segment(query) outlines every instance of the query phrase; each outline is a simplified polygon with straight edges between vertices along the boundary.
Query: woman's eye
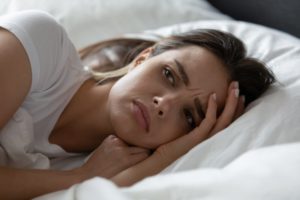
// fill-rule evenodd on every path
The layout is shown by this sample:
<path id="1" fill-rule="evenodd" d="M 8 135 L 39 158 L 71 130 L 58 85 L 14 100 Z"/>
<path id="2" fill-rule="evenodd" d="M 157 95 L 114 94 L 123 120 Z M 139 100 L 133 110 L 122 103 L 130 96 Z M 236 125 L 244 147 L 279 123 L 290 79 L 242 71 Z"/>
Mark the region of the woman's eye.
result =
<path id="1" fill-rule="evenodd" d="M 175 79 L 173 75 L 171 70 L 167 67 L 163 68 L 163 74 L 171 84 L 173 86 L 175 86 Z"/>
<path id="2" fill-rule="evenodd" d="M 196 126 L 196 125 L 193 115 L 191 111 L 187 109 L 186 110 L 185 108 L 184 113 L 186 120 L 188 127 L 189 125 L 190 130 L 193 130 Z"/>

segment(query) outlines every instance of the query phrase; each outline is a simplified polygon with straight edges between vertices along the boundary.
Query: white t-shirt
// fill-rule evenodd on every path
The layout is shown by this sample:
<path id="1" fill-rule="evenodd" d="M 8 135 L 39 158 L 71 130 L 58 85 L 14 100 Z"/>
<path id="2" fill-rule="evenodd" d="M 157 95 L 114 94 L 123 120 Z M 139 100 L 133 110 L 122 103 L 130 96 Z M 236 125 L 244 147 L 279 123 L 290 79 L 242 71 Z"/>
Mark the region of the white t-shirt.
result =
<path id="1" fill-rule="evenodd" d="M 1 131 L 0 136 L 0 165 L 6 165 L 27 168 L 50 168 L 50 160 L 53 158 L 64 157 L 74 155 L 66 152 L 59 146 L 49 143 L 48 138 L 60 115 L 72 97 L 86 79 L 90 77 L 88 73 L 84 70 L 79 57 L 73 45 L 69 39 L 64 29 L 49 15 L 40 11 L 26 11 L 22 12 L 0 17 L 0 26 L 12 32 L 20 41 L 25 49 L 30 61 L 32 73 L 32 82 L 30 90 L 25 100 L 13 117 Z"/>

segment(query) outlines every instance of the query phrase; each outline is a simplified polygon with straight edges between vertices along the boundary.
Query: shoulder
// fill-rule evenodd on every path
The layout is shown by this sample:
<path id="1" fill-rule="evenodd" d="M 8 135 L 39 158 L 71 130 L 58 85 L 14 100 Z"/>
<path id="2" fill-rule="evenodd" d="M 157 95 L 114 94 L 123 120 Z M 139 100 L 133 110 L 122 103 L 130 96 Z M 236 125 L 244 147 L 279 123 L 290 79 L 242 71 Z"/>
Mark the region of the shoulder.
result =
<path id="1" fill-rule="evenodd" d="M 16 12 L 1 16 L 0 20 L 1 24 L 8 24 L 21 26 L 30 28 L 31 29 L 35 27 L 40 27 L 40 29 L 50 25 L 51 26 L 57 26 L 59 25 L 55 19 L 49 14 L 43 11 L 37 10 L 25 10 L 27 11 Z"/>
<path id="2" fill-rule="evenodd" d="M 0 26 L 8 30 L 18 38 L 22 44 L 29 58 L 32 72 L 32 86 L 30 91 L 41 91 L 48 88 L 56 81 L 55 77 L 59 76 L 61 72 L 63 63 L 65 63 L 72 46 L 72 44 L 63 28 L 52 16 L 45 12 L 33 10 L 29 10 L 16 13 L 13 13 L 0 18 Z"/>
<path id="3" fill-rule="evenodd" d="M 4 29 L 0 28 L 0 78 L 0 92 L 1 100 L 0 109 L 1 113 L 0 118 L 0 130 L 8 121 L 13 115 L 20 106 L 24 100 L 29 91 L 32 79 L 30 69 L 30 65 L 28 57 L 25 50 L 19 40 L 12 34 L 8 31 Z"/>
<path id="4" fill-rule="evenodd" d="M 42 39 L 43 41 L 50 41 L 61 36 L 64 31 L 60 24 L 55 20 L 52 16 L 45 12 L 36 10 L 29 10 L 25 11 L 13 13 L 0 17 L 0 26 L 8 30 L 14 34 L 23 44 L 26 49 L 26 45 L 31 42 L 36 43 L 40 43 Z"/>

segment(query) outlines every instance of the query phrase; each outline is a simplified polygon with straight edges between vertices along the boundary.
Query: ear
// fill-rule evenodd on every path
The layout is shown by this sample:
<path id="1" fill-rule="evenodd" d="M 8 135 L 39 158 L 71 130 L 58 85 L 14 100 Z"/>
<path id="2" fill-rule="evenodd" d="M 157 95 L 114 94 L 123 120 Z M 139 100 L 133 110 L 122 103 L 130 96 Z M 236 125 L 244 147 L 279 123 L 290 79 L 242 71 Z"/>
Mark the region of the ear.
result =
<path id="1" fill-rule="evenodd" d="M 145 49 L 140 53 L 138 55 L 132 62 L 131 67 L 130 65 L 129 70 L 131 70 L 136 67 L 138 66 L 146 60 L 148 59 L 151 54 L 153 50 L 153 47 L 149 47 Z"/>

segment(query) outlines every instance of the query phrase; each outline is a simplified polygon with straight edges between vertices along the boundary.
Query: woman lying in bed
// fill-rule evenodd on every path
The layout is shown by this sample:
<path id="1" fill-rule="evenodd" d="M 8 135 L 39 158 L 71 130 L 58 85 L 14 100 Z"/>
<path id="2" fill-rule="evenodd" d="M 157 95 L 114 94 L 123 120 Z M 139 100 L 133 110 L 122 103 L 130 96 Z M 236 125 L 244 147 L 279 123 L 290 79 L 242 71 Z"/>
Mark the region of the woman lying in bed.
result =
<path id="1" fill-rule="evenodd" d="M 69 171 L 62 171 L 31 169 L 25 166 L 18 167 L 7 162 L 0 169 L 0 199 L 26 199 L 65 188 L 95 176 L 106 177 L 121 186 L 128 186 L 148 176 L 158 173 L 196 145 L 225 128 L 243 112 L 244 106 L 262 94 L 274 80 L 273 75 L 258 61 L 245 57 L 245 50 L 241 41 L 229 34 L 213 30 L 197 30 L 163 39 L 156 43 L 138 40 L 115 40 L 99 44 L 83 51 L 83 57 L 100 47 L 112 50 L 112 46 L 120 44 L 128 44 L 130 51 L 127 57 L 114 66 L 121 69 L 107 73 L 99 73 L 90 68 L 83 69 L 80 59 L 64 30 L 48 15 L 40 12 L 28 11 L 0 19 L 0 67 L 1 114 L 0 125 L 1 133 L 18 110 L 22 108 L 30 113 L 32 119 L 34 136 L 30 152 L 45 154 L 51 158 L 70 155 L 69 153 L 94 152 L 83 166 Z"/>

